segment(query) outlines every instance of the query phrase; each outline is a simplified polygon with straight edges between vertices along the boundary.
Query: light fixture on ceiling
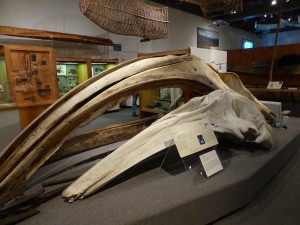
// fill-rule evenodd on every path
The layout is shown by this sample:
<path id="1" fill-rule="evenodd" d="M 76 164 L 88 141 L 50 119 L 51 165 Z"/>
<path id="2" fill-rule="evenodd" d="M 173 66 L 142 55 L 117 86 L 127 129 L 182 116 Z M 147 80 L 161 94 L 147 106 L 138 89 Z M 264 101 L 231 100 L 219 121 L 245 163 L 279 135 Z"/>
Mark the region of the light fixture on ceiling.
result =
<path id="1" fill-rule="evenodd" d="M 267 16 L 267 14 L 264 14 L 265 19 Z"/>
<path id="2" fill-rule="evenodd" d="M 286 0 L 284 1 L 289 2 L 289 0 Z"/>
<path id="3" fill-rule="evenodd" d="M 290 17 L 289 16 L 288 21 L 291 21 L 292 19 L 292 17 Z"/>
<path id="4" fill-rule="evenodd" d="M 270 18 L 273 18 L 273 14 L 270 14 Z"/>
<path id="5" fill-rule="evenodd" d="M 276 0 L 272 0 L 271 5 L 276 5 L 277 3 L 277 1 Z"/>
<path id="6" fill-rule="evenodd" d="M 215 28 L 225 27 L 229 25 L 230 24 L 223 20 L 217 20 L 213 21 L 213 23 L 207 25 L 210 27 L 217 27 Z"/>

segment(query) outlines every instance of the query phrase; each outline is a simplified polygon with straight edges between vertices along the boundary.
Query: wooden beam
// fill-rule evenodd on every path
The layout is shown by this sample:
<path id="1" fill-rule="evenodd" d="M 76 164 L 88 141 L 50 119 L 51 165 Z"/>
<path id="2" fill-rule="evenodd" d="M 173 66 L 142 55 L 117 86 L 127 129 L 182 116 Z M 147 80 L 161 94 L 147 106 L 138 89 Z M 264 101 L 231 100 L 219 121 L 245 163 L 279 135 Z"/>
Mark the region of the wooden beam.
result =
<path id="1" fill-rule="evenodd" d="M 179 50 L 167 51 L 162 52 L 148 53 L 138 53 L 138 57 L 154 57 L 170 55 L 181 55 L 190 54 L 190 48 L 186 48 L 188 49 Z"/>
<path id="2" fill-rule="evenodd" d="M 5 26 L 0 26 L 0 35 L 3 35 L 21 37 L 38 39 L 47 40 L 51 40 L 69 42 L 81 43 L 97 45 L 113 46 L 113 42 L 109 39 L 107 39 L 82 35 L 71 34 L 56 32 L 40 30 L 13 27 Z"/>
<path id="3" fill-rule="evenodd" d="M 277 25 L 277 29 L 276 33 L 274 46 L 273 49 L 271 63 L 270 68 L 269 81 L 273 81 L 273 75 L 274 65 L 276 54 L 278 42 L 278 40 L 280 29 L 281 20 L 282 16 L 283 0 L 280 0 L 279 3 L 280 8 L 279 9 L 278 21 Z"/>
<path id="4" fill-rule="evenodd" d="M 150 117 L 125 123 L 119 124 L 110 125 L 102 128 L 84 133 L 73 137 L 69 139 L 62 145 L 58 151 L 49 161 L 50 163 L 67 157 L 87 151 L 94 148 L 106 145 L 125 140 L 129 139 L 133 137 L 146 128 L 159 117 L 156 115 L 151 117 Z"/>

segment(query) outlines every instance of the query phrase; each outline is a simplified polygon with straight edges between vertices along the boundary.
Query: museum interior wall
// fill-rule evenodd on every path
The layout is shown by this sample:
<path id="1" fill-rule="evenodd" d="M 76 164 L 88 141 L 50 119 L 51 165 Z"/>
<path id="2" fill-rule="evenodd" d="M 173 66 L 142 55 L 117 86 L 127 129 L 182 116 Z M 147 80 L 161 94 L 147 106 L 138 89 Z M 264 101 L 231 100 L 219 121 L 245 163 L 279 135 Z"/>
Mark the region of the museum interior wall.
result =
<path id="1" fill-rule="evenodd" d="M 113 47 L 83 44 L 68 43 L 53 41 L 46 41 L 0 36 L 0 45 L 12 44 L 36 46 L 40 48 L 50 47 L 56 57 L 56 65 L 54 59 L 52 64 L 54 69 L 53 78 L 57 74 L 58 81 L 51 82 L 51 88 L 56 85 L 63 85 L 63 78 L 67 78 L 68 71 L 77 71 L 77 82 L 82 83 L 91 77 L 88 71 L 89 65 L 81 62 L 78 66 L 64 64 L 68 58 L 111 59 L 116 59 L 120 63 L 137 57 L 139 53 L 150 53 L 177 50 L 197 48 L 197 28 L 200 27 L 218 32 L 219 36 L 219 45 L 212 51 L 221 50 L 226 54 L 226 62 L 231 62 L 231 66 L 236 66 L 241 70 L 249 67 L 254 59 L 260 63 L 253 66 L 262 65 L 261 61 L 270 61 L 270 57 L 261 59 L 261 55 L 271 56 L 272 50 L 268 47 L 265 54 L 258 54 L 256 50 L 240 51 L 242 38 L 253 40 L 255 46 L 267 46 L 273 45 L 274 35 L 266 35 L 258 36 L 231 27 L 221 28 L 213 28 L 208 26 L 212 21 L 174 9 L 169 8 L 169 39 L 155 40 L 141 43 L 140 38 L 111 34 L 95 25 L 80 12 L 77 1 L 71 0 L 61 0 L 58 8 L 57 1 L 35 0 L 22 1 L 18 0 L 0 0 L 0 26 L 8 26 L 43 30 L 91 36 L 111 39 L 114 43 L 121 45 L 121 51 L 115 51 Z M 230 204 L 239 198 L 238 208 L 243 206 L 256 195 L 258 190 L 264 187 L 269 180 L 265 173 L 264 169 L 270 173 L 272 178 L 298 149 L 292 146 L 299 146 L 299 136 L 296 123 L 291 123 L 289 129 L 277 129 L 274 134 L 278 137 L 287 136 L 286 140 L 275 139 L 273 151 L 267 151 L 263 155 L 260 150 L 255 156 L 257 161 L 253 162 L 247 158 L 243 161 L 246 155 L 254 158 L 249 150 L 239 155 L 234 151 L 239 149 L 235 149 L 225 152 L 222 158 L 226 163 L 225 172 L 218 177 L 215 183 L 210 180 L 200 177 L 201 182 L 195 183 L 195 176 L 199 176 L 198 172 L 194 177 L 189 173 L 182 173 L 180 179 L 173 183 L 169 181 L 170 175 L 168 173 L 165 180 L 148 173 L 149 178 L 145 181 L 146 185 L 137 180 L 137 184 L 131 185 L 143 189 L 153 191 L 153 196 L 157 196 L 157 187 L 161 187 L 167 197 L 170 192 L 166 187 L 178 189 L 179 201 L 174 204 L 162 198 L 152 199 L 151 194 L 146 196 L 152 202 L 159 206 L 148 204 L 152 210 L 146 209 L 145 212 L 152 213 L 155 208 L 158 212 L 157 220 L 164 224 L 172 224 L 159 219 L 161 212 L 172 212 L 165 217 L 182 224 L 181 219 L 189 216 L 195 206 L 191 203 L 189 209 L 181 203 L 191 199 L 190 194 L 195 194 L 193 202 L 197 205 L 202 203 L 208 211 L 206 215 L 208 219 L 203 224 L 227 214 L 236 209 L 236 205 L 229 207 L 220 207 L 219 212 L 214 213 L 217 209 L 211 210 L 210 203 L 217 199 L 221 202 L 214 205 L 221 205 L 222 201 Z M 0 151 L 11 141 L 7 137 L 17 136 L 23 127 L 19 117 L 20 108 L 16 107 L 9 110 L 0 111 L 0 115 L 3 120 L 0 124 Z M 214 186 L 224 190 L 229 187 L 240 188 L 231 197 L 231 190 L 224 192 L 222 198 L 213 197 L 213 201 L 209 200 L 203 204 L 203 200 L 208 199 L 207 196 L 215 196 Z M 280 45 L 297 42 L 298 31 L 280 36 L 279 41 Z M 0 82 L 7 83 L 6 76 L 4 57 L 0 58 Z M 135 202 L 134 198 L 143 195 L 125 185 L 124 190 L 129 190 L 130 202 Z M 203 190 L 203 186 L 207 185 L 207 180 L 210 182 L 208 195 L 199 196 Z M 187 222 L 191 224 L 199 219 L 200 214 L 195 212 L 195 218 L 191 217 Z M 127 212 L 114 215 L 107 214 L 107 218 L 119 219 L 118 215 L 128 215 Z M 246 178 L 240 176 L 242 170 L 240 168 L 249 168 L 249 174 L 245 173 Z M 63 118 L 68 118 L 68 113 L 73 112 L 74 108 L 70 107 Z M 61 58 L 61 67 L 58 73 L 57 60 Z M 38 56 L 39 52 L 31 52 L 29 57 Z M 299 83 L 291 83 L 290 87 L 299 87 Z M 187 190 L 194 185 L 195 188 L 182 194 L 182 190 Z M 240 61 L 243 61 L 246 67 L 240 68 Z M 47 130 L 45 136 L 41 135 L 40 144 L 47 135 Z M 6 98 L 5 93 L 1 93 L 1 100 Z M 268 77 L 265 78 L 263 85 L 267 85 Z M 287 157 L 282 157 L 282 152 L 287 152 Z M 231 156 L 235 156 L 234 161 L 228 161 Z M 228 186 L 227 187 L 219 186 L 220 182 Z M 299 44 L 296 48 L 290 48 L 298 52 Z M 74 218 L 79 217 L 80 213 L 75 213 Z M 52 207 L 56 209 L 65 210 L 61 207 Z M 257 170 L 253 165 L 257 165 L 261 169 Z M 117 193 L 125 193 L 120 188 Z M 62 108 L 68 107 L 68 104 L 63 104 Z M 119 89 L 126 89 L 121 84 Z M 133 213 L 139 217 L 141 213 Z M 238 65 L 233 64 L 239 59 Z M 63 132 L 57 128 L 57 133 Z M 12 134 L 8 133 L 11 131 L 18 133 Z M 174 207 L 174 205 L 181 205 L 182 207 Z M 142 220 L 137 216 L 136 221 Z M 53 143 L 54 147 L 55 141 L 49 138 Z M 243 163 L 249 161 L 249 165 Z M 148 214 L 145 218 L 151 218 Z M 119 218 L 123 222 L 125 218 Z M 251 79 L 249 84 L 255 80 Z M 271 164 L 266 161 L 270 159 Z M 155 181 L 162 181 L 162 184 Z M 53 116 L 53 121 L 57 120 Z M 185 183 L 186 187 L 180 183 Z M 113 192 L 112 196 L 116 199 Z"/>
<path id="2" fill-rule="evenodd" d="M 100 55 L 109 58 L 119 58 L 119 63 L 135 57 L 137 53 L 143 52 L 143 53 L 184 49 L 188 47 L 197 47 L 197 27 L 201 27 L 206 28 L 212 21 L 171 8 L 169 8 L 169 27 L 170 31 L 169 38 L 162 40 L 153 40 L 149 42 L 140 43 L 140 38 L 134 37 L 128 37 L 120 35 L 110 34 L 93 23 L 80 12 L 78 5 L 71 0 L 66 0 L 60 1 L 61 7 L 57 8 L 56 2 L 43 0 L 39 1 L 30 0 L 25 2 L 16 0 L 3 0 L 1 3 L 1 10 L 0 17 L 1 25 L 6 26 L 10 26 L 24 28 L 28 28 L 68 33 L 102 37 L 111 39 L 116 44 L 121 44 L 122 48 L 122 52 L 114 52 L 111 47 L 92 46 L 75 44 L 75 45 L 63 43 L 57 43 L 37 41 L 37 45 L 46 45 L 50 47 L 53 45 L 57 48 L 56 53 L 60 57 L 70 57 L 71 54 L 74 57 L 86 57 L 81 54 L 98 57 Z M 252 34 L 233 28 L 227 27 L 226 30 L 210 28 L 209 29 L 218 31 L 220 40 L 219 47 L 220 50 L 240 48 L 240 42 L 237 42 L 236 39 L 247 38 L 256 42 L 256 36 Z M 1 37 L 1 43 L 19 43 L 13 38 L 5 38 Z M 19 17 L 12 17 L 11 14 L 15 14 Z M 27 42 L 22 39 L 22 43 Z M 75 49 L 77 48 L 81 49 L 81 51 Z M 160 5 L 154 3 L 152 5 Z"/>

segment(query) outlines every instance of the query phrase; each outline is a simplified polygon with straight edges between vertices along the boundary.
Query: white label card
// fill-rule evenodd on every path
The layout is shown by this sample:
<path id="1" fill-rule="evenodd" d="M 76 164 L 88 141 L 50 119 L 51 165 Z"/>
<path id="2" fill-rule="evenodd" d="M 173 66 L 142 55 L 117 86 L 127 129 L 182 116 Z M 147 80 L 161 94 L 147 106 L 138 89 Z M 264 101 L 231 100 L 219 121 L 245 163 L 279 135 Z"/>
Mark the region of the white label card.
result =
<path id="1" fill-rule="evenodd" d="M 179 153 L 180 157 L 182 158 L 200 151 L 219 144 L 209 122 L 206 118 L 202 120 L 195 121 L 187 123 L 175 125 L 169 128 Z"/>
<path id="2" fill-rule="evenodd" d="M 282 85 L 283 85 L 283 81 L 270 81 L 268 84 L 267 89 L 281 89 Z"/>
<path id="3" fill-rule="evenodd" d="M 213 150 L 209 152 L 199 156 L 205 171 L 205 172 L 208 178 L 209 177 L 222 170 L 223 170 L 223 167 L 217 154 L 215 150 Z"/>
<path id="4" fill-rule="evenodd" d="M 199 156 L 205 171 L 205 172 L 208 178 L 209 177 L 222 170 L 223 170 L 223 167 L 217 154 L 215 150 L 213 150 L 209 152 Z"/>

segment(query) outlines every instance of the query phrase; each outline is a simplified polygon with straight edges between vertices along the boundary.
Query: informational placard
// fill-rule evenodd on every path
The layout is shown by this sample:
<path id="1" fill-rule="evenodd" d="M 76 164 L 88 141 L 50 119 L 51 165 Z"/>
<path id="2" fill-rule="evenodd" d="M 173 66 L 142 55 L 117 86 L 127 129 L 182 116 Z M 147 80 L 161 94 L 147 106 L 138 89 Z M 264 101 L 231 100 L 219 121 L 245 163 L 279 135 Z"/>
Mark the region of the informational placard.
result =
<path id="1" fill-rule="evenodd" d="M 270 81 L 268 84 L 267 89 L 281 89 L 282 85 L 283 85 L 283 81 Z"/>
<path id="2" fill-rule="evenodd" d="M 223 170 L 223 167 L 217 154 L 215 150 L 213 150 L 199 156 L 207 177 L 209 177 L 222 170 Z"/>
<path id="3" fill-rule="evenodd" d="M 187 156 L 208 148 L 217 145 L 218 143 L 217 139 L 208 120 L 206 119 L 191 122 L 183 124 L 175 125 L 170 127 L 170 131 L 175 143 L 179 153 L 180 157 L 183 158 Z"/>

